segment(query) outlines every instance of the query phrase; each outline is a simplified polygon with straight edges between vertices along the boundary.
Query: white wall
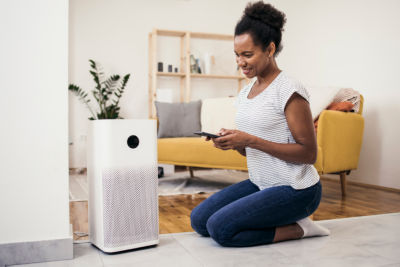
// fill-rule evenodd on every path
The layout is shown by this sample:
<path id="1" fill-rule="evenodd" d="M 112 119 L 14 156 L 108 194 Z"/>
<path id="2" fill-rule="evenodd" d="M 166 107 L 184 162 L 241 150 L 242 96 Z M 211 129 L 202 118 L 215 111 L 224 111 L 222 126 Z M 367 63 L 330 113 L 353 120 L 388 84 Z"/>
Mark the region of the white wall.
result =
<path id="1" fill-rule="evenodd" d="M 400 110 L 395 100 L 400 94 L 396 90 L 399 86 L 395 79 L 398 71 L 400 37 L 399 33 L 400 19 L 396 12 L 400 9 L 400 2 L 395 0 L 379 1 L 375 0 L 329 1 L 307 0 L 302 1 L 274 0 L 273 4 L 287 14 L 288 20 L 283 40 L 284 48 L 277 60 L 281 68 L 305 83 L 323 86 L 351 87 L 361 92 L 365 97 L 365 133 L 359 168 L 350 175 L 349 179 L 361 182 L 396 188 L 400 188 L 400 183 L 397 179 L 400 167 L 395 161 L 399 147 L 395 138 L 400 135 L 400 126 L 396 124 L 397 114 Z M 122 100 L 122 115 L 126 118 L 146 118 L 148 110 L 148 49 L 148 33 L 154 28 L 231 34 L 248 0 L 229 1 L 195 0 L 134 1 L 120 0 L 111 2 L 103 0 L 70 0 L 70 72 L 69 81 L 77 84 L 84 88 L 93 88 L 93 83 L 88 72 L 88 59 L 92 58 L 101 62 L 109 73 L 132 73 L 132 79 Z M 85 145 L 84 138 L 88 114 L 83 105 L 70 95 L 70 139 L 75 144 L 70 147 L 70 167 L 85 167 Z M 236 83 L 219 82 L 196 81 L 195 87 L 204 89 L 211 86 L 211 91 L 204 92 L 194 89 L 193 98 L 232 94 L 231 88 L 236 88 Z M 163 78 L 160 87 L 179 86 L 176 82 Z M 221 52 L 233 56 L 232 46 L 227 45 Z M 177 58 L 176 44 L 171 46 L 166 54 L 175 53 Z M 164 54 L 159 60 L 174 60 Z"/>
<path id="2" fill-rule="evenodd" d="M 1 120 L 0 143 L 0 162 L 1 166 L 0 189 L 0 243 L 8 243 L 69 238 L 68 175 L 68 106 L 67 101 L 68 65 L 68 0 L 40 0 L 34 1 L 26 0 L 0 1 L 0 31 L 2 35 L 0 45 L 0 73 L 2 100 L 0 107 Z"/>

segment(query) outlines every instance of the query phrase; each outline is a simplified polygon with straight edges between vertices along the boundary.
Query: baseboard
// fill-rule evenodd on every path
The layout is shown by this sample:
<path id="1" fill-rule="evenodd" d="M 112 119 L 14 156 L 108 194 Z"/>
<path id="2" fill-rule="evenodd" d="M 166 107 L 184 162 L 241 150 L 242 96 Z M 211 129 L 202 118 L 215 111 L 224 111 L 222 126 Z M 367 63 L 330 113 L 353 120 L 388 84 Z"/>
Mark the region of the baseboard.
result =
<path id="1" fill-rule="evenodd" d="M 354 185 L 362 187 L 375 189 L 385 191 L 391 192 L 400 193 L 400 189 L 395 188 L 391 188 L 382 186 L 369 184 L 357 182 L 356 182 L 348 180 L 345 182 L 350 185 Z M 340 184 L 340 179 L 336 179 L 332 177 L 329 177 L 322 175 L 321 178 L 323 180 L 339 182 Z"/>
<path id="2" fill-rule="evenodd" d="M 73 259 L 73 239 L 72 234 L 70 237 L 63 239 L 45 240 L 41 241 L 25 242 L 10 243 L 4 244 L 0 244 L 0 267 L 11 265 L 36 263 L 52 261 L 69 260 Z"/>

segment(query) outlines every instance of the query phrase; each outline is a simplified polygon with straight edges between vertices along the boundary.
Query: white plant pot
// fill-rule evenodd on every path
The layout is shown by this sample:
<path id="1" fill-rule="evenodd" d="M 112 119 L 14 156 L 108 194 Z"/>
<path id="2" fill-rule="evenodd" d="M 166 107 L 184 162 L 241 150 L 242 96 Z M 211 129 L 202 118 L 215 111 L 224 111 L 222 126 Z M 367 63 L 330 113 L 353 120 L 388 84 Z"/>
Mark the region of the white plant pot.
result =
<path id="1" fill-rule="evenodd" d="M 90 242 L 105 252 L 115 252 L 157 244 L 159 240 L 158 220 L 158 192 L 157 159 L 157 136 L 155 120 L 100 120 L 90 121 L 88 132 L 87 166 L 89 189 L 89 222 Z"/>

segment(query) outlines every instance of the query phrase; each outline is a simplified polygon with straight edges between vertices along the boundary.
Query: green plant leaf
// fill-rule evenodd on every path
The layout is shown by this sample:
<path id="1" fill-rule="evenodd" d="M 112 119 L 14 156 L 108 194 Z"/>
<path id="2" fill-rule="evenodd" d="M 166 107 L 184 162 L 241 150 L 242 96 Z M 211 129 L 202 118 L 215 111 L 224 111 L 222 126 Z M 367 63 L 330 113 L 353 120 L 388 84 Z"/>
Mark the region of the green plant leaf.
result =
<path id="1" fill-rule="evenodd" d="M 87 92 L 86 92 L 76 85 L 72 84 L 69 85 L 68 89 L 76 95 L 88 108 L 93 115 L 88 120 L 103 119 L 112 119 L 123 118 L 119 116 L 120 107 L 118 105 L 130 76 L 130 74 L 126 74 L 122 79 L 122 81 L 120 81 L 121 76 L 116 74 L 110 76 L 110 77 L 105 80 L 101 65 L 97 63 L 93 60 L 89 59 L 91 69 L 89 71 L 95 83 L 95 88 L 91 92 L 92 96 L 96 101 L 98 105 L 100 110 L 95 114 L 89 105 L 90 100 Z"/>
<path id="2" fill-rule="evenodd" d="M 88 103 L 90 102 L 90 99 L 87 98 L 87 95 L 89 95 L 78 86 L 73 84 L 70 84 L 68 88 L 69 90 L 70 91 L 75 94 L 75 95 L 79 97 L 79 100 L 85 104 L 93 116 L 94 116 L 92 109 Z"/>

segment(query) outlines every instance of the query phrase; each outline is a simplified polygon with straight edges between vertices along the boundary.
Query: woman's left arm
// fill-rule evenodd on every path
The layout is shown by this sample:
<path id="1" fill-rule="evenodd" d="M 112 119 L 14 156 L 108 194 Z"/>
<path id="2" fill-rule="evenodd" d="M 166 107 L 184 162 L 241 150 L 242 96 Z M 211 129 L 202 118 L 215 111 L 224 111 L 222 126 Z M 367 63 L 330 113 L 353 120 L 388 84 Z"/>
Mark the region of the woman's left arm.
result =
<path id="1" fill-rule="evenodd" d="M 296 143 L 284 143 L 286 144 L 272 142 L 237 130 L 226 130 L 222 129 L 221 134 L 222 136 L 213 140 L 216 147 L 224 150 L 242 148 L 247 146 L 262 151 L 280 159 L 290 162 L 299 163 L 311 164 L 315 163 L 317 155 L 317 146 L 312 117 L 308 102 L 298 94 L 294 93 L 287 102 L 285 109 L 285 114 L 289 128 Z"/>

